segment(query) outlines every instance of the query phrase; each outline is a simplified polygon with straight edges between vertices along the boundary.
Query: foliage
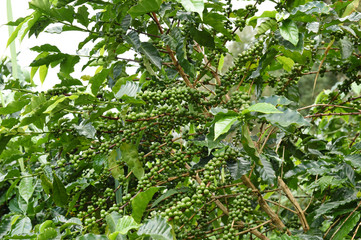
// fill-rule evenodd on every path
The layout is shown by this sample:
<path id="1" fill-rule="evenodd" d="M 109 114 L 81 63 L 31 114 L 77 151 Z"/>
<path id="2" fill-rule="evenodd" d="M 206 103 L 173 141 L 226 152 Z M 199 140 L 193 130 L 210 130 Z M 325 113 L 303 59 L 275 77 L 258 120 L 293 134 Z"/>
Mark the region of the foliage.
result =
<path id="1" fill-rule="evenodd" d="M 6 59 L 0 65 L 1 106 L 0 111 L 0 238 L 7 239 L 251 239 L 251 235 L 261 239 L 355 239 L 361 237 L 360 225 L 361 143 L 359 138 L 361 109 L 360 104 L 361 64 L 360 43 L 361 31 L 360 24 L 361 14 L 357 10 L 358 1 L 277 1 L 277 9 L 255 16 L 260 1 L 240 9 L 233 9 L 231 2 L 196 0 L 85 1 L 81 0 L 31 0 L 29 6 L 35 12 L 8 25 L 17 26 L 8 43 L 17 38 L 41 35 L 44 31 L 56 33 L 71 31 L 85 32 L 89 35 L 78 46 L 81 55 L 65 54 L 49 43 L 31 48 L 39 54 L 31 64 L 30 76 L 21 73 L 15 78 Z M 297 82 L 304 76 L 312 76 L 311 93 L 324 73 L 341 80 L 330 90 L 325 90 L 318 94 L 314 104 L 300 108 L 300 90 L 305 87 Z M 253 42 L 240 55 L 233 55 L 233 65 L 223 70 L 224 59 L 232 54 L 227 48 L 227 43 L 242 40 L 234 32 L 252 26 L 257 33 Z M 36 91 L 32 79 L 38 71 L 41 81 L 45 81 L 48 69 L 60 66 L 58 74 L 59 83 L 44 93 Z M 82 69 L 92 66 L 97 67 L 94 75 L 76 79 L 72 75 L 81 58 L 89 59 Z"/>

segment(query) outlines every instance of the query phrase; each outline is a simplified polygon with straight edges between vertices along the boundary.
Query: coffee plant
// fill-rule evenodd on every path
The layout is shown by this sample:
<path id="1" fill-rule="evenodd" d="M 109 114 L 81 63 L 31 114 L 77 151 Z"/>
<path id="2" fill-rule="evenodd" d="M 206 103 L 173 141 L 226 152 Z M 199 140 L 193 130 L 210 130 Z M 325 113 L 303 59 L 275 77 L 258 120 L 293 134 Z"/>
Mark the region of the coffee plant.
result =
<path id="1" fill-rule="evenodd" d="M 41 37 L 44 31 L 56 34 L 69 31 L 83 32 L 88 36 L 78 44 L 78 55 L 65 54 L 52 43 L 31 47 L 38 55 L 30 65 L 31 74 L 21 73 L 14 77 L 9 63 L 5 58 L 0 64 L 0 239 L 90 239 L 166 239 L 251 239 L 318 240 L 361 239 L 360 221 L 361 211 L 361 143 L 359 135 L 361 130 L 361 53 L 359 0 L 343 1 L 275 0 L 276 10 L 257 13 L 262 0 L 257 0 L 238 10 L 231 1 L 201 0 L 30 0 L 29 7 L 34 13 L 7 24 L 16 27 L 8 42 L 28 36 Z M 335 85 L 316 94 L 312 105 L 300 106 L 299 92 L 304 88 L 298 81 L 306 76 L 314 79 L 312 89 L 326 72 L 339 80 Z M 257 32 L 251 44 L 246 44 L 244 52 L 236 55 L 229 51 L 229 44 L 240 41 L 244 27 L 252 27 Z M 58 84 L 46 91 L 37 91 L 32 79 L 37 73 L 42 81 L 55 81 L 46 77 L 49 68 L 57 67 Z M 92 76 L 73 77 L 77 65 L 84 69 L 93 67 L 95 71 Z M 232 65 L 224 69 L 224 57 L 232 57 Z"/>

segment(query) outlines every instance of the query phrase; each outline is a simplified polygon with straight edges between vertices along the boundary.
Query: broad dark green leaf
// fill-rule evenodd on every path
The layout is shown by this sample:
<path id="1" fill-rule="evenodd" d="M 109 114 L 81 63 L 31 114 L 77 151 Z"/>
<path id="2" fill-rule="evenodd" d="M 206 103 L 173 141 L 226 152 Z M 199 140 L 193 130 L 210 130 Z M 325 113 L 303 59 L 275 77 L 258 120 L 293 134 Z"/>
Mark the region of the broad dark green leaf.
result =
<path id="1" fill-rule="evenodd" d="M 63 183 L 62 182 L 57 176 L 58 175 L 54 174 L 53 188 L 53 199 L 56 205 L 63 207 L 67 205 L 68 201 L 68 196 L 65 188 Z"/>
<path id="2" fill-rule="evenodd" d="M 238 180 L 236 179 L 240 179 L 240 178 L 251 170 L 251 162 L 243 158 L 238 158 L 236 162 L 232 163 L 227 163 L 227 167 L 233 179 Z"/>
<path id="3" fill-rule="evenodd" d="M 148 220 L 145 224 L 140 227 L 138 231 L 138 235 L 147 235 L 151 237 L 152 239 L 157 240 L 173 240 L 174 238 L 172 232 L 172 228 L 167 222 L 164 218 L 157 216 L 155 218 Z"/>
<path id="4" fill-rule="evenodd" d="M 107 77 L 110 71 L 110 69 L 102 69 L 101 71 L 92 77 L 89 81 L 89 82 L 91 85 L 91 90 L 94 96 L 95 95 L 98 93 L 98 92 L 101 85 L 103 84 Z"/>
<path id="5" fill-rule="evenodd" d="M 222 112 L 218 112 L 214 118 L 212 122 L 213 126 L 214 134 L 214 138 L 211 140 L 215 140 L 217 139 L 223 134 L 227 133 L 230 129 L 233 124 L 237 121 L 238 117 L 238 113 L 231 111 L 230 111 L 226 113 Z"/>
<path id="6" fill-rule="evenodd" d="M 156 187 L 152 187 L 147 190 L 143 192 L 141 192 L 131 201 L 132 209 L 132 216 L 136 222 L 140 223 L 144 212 L 148 204 L 153 197 L 153 195 L 160 189 Z"/>
<path id="7" fill-rule="evenodd" d="M 140 44 L 139 51 L 142 53 L 149 59 L 151 63 L 152 63 L 159 69 L 161 69 L 162 65 L 162 59 L 157 49 L 151 43 L 147 42 L 143 42 Z"/>
<path id="8" fill-rule="evenodd" d="M 332 201 L 325 203 L 324 203 L 315 211 L 315 215 L 314 219 L 316 219 L 322 215 L 327 213 L 331 210 L 337 208 L 353 201 L 357 198 L 355 197 L 350 197 L 344 200 L 338 201 Z"/>
<path id="9" fill-rule="evenodd" d="M 67 57 L 67 55 L 66 54 L 58 53 L 56 54 L 47 55 L 46 57 L 40 58 L 36 60 L 35 60 L 29 65 L 32 67 L 38 67 L 44 65 L 48 65 L 55 62 L 58 62 L 63 59 Z"/>
<path id="10" fill-rule="evenodd" d="M 111 233 L 116 231 L 116 227 L 119 220 L 122 216 L 122 215 L 117 212 L 113 212 L 115 211 L 112 212 L 105 217 L 106 223 L 107 223 L 107 227 L 108 227 Z"/>
<path id="11" fill-rule="evenodd" d="M 151 12 L 155 12 L 158 11 L 162 2 L 162 0 L 140 0 L 136 5 L 129 9 L 128 13 L 134 18 L 140 15 Z"/>
<path id="12" fill-rule="evenodd" d="M 271 186 L 274 185 L 276 179 L 276 175 L 271 163 L 265 156 L 261 155 L 260 154 L 260 159 L 262 166 L 261 165 L 259 172 L 260 170 L 261 177 L 264 181 L 268 182 Z"/>
<path id="13" fill-rule="evenodd" d="M 98 154 L 94 157 L 93 162 L 93 167 L 95 172 L 99 174 L 103 169 L 105 165 L 107 162 L 106 156 L 101 154 Z"/>
<path id="14" fill-rule="evenodd" d="M 344 222 L 341 223 L 344 225 L 342 225 L 337 233 L 335 234 L 333 239 L 346 239 L 346 238 L 349 233 L 353 234 L 355 232 L 351 232 L 356 226 L 359 222 L 361 214 L 359 213 L 361 212 L 356 211 Z M 339 227 L 338 225 L 336 228 L 337 230 Z"/>
<path id="15" fill-rule="evenodd" d="M 284 21 L 283 21 L 280 27 L 280 33 L 282 37 L 286 40 L 290 42 L 296 47 L 299 41 L 299 31 L 297 26 L 296 23 L 290 20 L 286 20 Z"/>
<path id="16" fill-rule="evenodd" d="M 221 33 L 226 36 L 231 37 L 231 35 L 224 26 L 224 21 L 228 20 L 227 19 L 226 17 L 220 14 L 216 13 L 205 13 L 204 16 L 203 22 L 208 25 L 212 26 L 215 30 Z"/>
<path id="17" fill-rule="evenodd" d="M 62 52 L 58 49 L 59 48 L 55 46 L 50 44 L 43 44 L 45 45 L 37 46 L 30 48 L 32 51 L 40 52 L 38 53 L 45 52 L 55 52 L 59 53 Z"/>
<path id="18" fill-rule="evenodd" d="M 62 76 L 69 77 L 70 75 L 70 73 L 74 72 L 74 66 L 80 61 L 80 57 L 78 56 L 67 55 L 62 61 L 60 65 L 60 73 L 58 74 L 64 75 Z"/>
<path id="19" fill-rule="evenodd" d="M 201 45 L 204 46 L 208 47 L 213 48 L 215 47 L 214 40 L 214 39 L 210 33 L 205 30 L 200 31 L 193 27 L 190 28 L 190 33 L 191 33 L 195 41 Z"/>
<path id="20" fill-rule="evenodd" d="M 88 27 L 89 23 L 89 15 L 88 8 L 84 5 L 80 7 L 79 6 L 78 11 L 76 15 L 76 18 L 79 23 L 86 27 Z"/>
<path id="21" fill-rule="evenodd" d="M 131 216 L 124 216 L 118 220 L 116 227 L 116 231 L 120 232 L 118 233 L 124 235 L 126 235 L 127 234 L 129 230 L 134 229 L 138 229 L 141 225 L 142 224 L 138 224 Z"/>
<path id="22" fill-rule="evenodd" d="M 259 99 L 259 102 L 262 102 L 269 103 L 276 106 L 279 105 L 289 105 L 293 102 L 284 97 L 284 96 L 273 95 L 271 96 L 266 96 Z"/>
<path id="23" fill-rule="evenodd" d="M 284 111 L 283 109 L 283 113 L 269 114 L 268 114 L 264 116 L 266 119 L 267 120 L 273 124 L 276 124 L 286 128 L 293 124 L 297 126 L 308 126 L 309 124 L 309 122 L 304 119 L 301 114 L 294 110 L 289 109 L 285 109 Z"/>
<path id="24" fill-rule="evenodd" d="M 275 18 L 276 16 L 277 11 L 275 10 L 271 11 L 264 11 L 261 15 L 257 16 L 253 16 L 253 17 L 247 19 L 247 25 L 249 25 L 253 27 L 254 28 L 255 28 L 257 24 L 257 20 L 260 18 Z"/>
<path id="25" fill-rule="evenodd" d="M 242 133 L 241 142 L 244 149 L 253 160 L 254 161 L 260 165 L 261 165 L 260 158 L 259 160 L 259 155 L 252 139 L 251 139 L 249 130 L 247 125 L 243 123 L 242 128 Z"/>
<path id="26" fill-rule="evenodd" d="M 4 150 L 6 147 L 6 146 L 13 136 L 7 136 L 4 134 L 0 134 L 0 156 L 1 154 Z"/>
<path id="27" fill-rule="evenodd" d="M 0 115 L 5 115 L 14 113 L 19 111 L 23 109 L 23 107 L 30 103 L 29 102 L 31 100 L 26 97 L 23 97 L 19 99 L 11 102 L 6 105 L 5 107 L 1 107 L 0 110 Z"/>

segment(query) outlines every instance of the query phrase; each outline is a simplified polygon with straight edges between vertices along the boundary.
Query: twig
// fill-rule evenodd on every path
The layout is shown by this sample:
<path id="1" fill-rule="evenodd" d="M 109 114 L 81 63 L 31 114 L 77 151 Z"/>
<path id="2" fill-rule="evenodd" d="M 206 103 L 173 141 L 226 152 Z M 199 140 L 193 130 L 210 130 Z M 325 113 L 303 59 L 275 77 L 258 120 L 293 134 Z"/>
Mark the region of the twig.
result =
<path id="1" fill-rule="evenodd" d="M 338 218 L 327 230 L 325 234 L 323 236 L 324 240 L 328 234 L 333 227 L 339 222 L 341 218 Z"/>
<path id="2" fill-rule="evenodd" d="M 238 233 L 234 235 L 236 236 L 244 234 L 256 229 L 261 227 L 273 221 L 271 220 L 269 220 L 259 225 L 246 230 Z"/>
<path id="3" fill-rule="evenodd" d="M 336 234 L 341 228 L 344 224 L 353 214 L 360 206 L 361 204 L 361 200 L 356 207 L 347 217 L 337 229 L 333 234 L 330 239 L 330 240 L 334 239 L 333 238 Z"/>
<path id="4" fill-rule="evenodd" d="M 321 113 L 305 116 L 304 118 L 322 117 L 325 116 L 340 116 L 355 115 L 361 115 L 361 112 L 352 112 L 348 113 Z"/>
<path id="5" fill-rule="evenodd" d="M 323 59 L 322 59 L 318 68 L 318 70 L 315 77 L 314 82 L 312 95 L 314 95 L 314 91 L 316 86 L 317 80 L 323 64 L 325 60 L 328 53 L 332 46 L 335 41 L 335 37 L 334 40 L 333 38 L 327 47 L 325 51 Z"/>
<path id="6" fill-rule="evenodd" d="M 268 199 L 265 199 L 266 201 L 273 204 L 283 208 L 296 214 L 297 214 L 297 212 L 279 203 Z"/>
<path id="7" fill-rule="evenodd" d="M 337 107 L 342 108 L 353 109 L 355 108 L 340 105 L 326 104 L 315 104 L 307 106 L 297 109 L 297 111 L 300 111 L 305 109 L 319 106 L 332 107 Z"/>
<path id="8" fill-rule="evenodd" d="M 286 232 L 288 235 L 292 235 L 291 233 L 284 224 L 279 217 L 270 207 L 262 196 L 258 189 L 257 189 L 246 175 L 242 175 L 242 180 L 246 186 L 252 189 L 257 194 L 258 200 L 260 206 L 266 213 L 271 219 L 272 221 L 276 226 L 279 230 L 284 231 L 286 228 Z"/>
<path id="9" fill-rule="evenodd" d="M 278 183 L 280 187 L 286 195 L 295 208 L 298 216 L 299 218 L 304 231 L 305 232 L 307 232 L 310 228 L 304 214 L 304 212 L 295 198 L 288 187 L 280 177 L 278 177 Z"/>
<path id="10" fill-rule="evenodd" d="M 357 227 L 351 239 L 351 240 L 355 240 L 354 239 L 358 231 L 360 226 L 361 226 L 361 222 L 360 222 Z"/>

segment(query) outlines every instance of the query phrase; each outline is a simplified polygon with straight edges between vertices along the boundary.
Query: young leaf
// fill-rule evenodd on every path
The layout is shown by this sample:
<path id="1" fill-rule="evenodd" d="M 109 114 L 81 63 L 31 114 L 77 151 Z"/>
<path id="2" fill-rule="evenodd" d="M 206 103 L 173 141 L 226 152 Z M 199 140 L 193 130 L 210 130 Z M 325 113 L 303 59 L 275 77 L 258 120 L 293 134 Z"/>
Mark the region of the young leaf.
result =
<path id="1" fill-rule="evenodd" d="M 299 39 L 299 31 L 297 26 L 296 23 L 290 20 L 287 20 L 283 21 L 280 27 L 280 33 L 282 37 L 286 40 L 290 42 L 295 46 L 297 46 Z"/>
<path id="2" fill-rule="evenodd" d="M 278 56 L 276 59 L 277 61 L 281 63 L 283 67 L 286 71 L 291 72 L 292 70 L 293 64 L 294 66 L 294 61 L 290 58 L 283 56 Z"/>
<path id="3" fill-rule="evenodd" d="M 153 197 L 153 195 L 160 189 L 156 187 L 152 187 L 150 188 L 144 192 L 140 192 L 131 202 L 132 208 L 132 216 L 136 222 L 140 223 L 144 212 L 149 202 Z"/>

